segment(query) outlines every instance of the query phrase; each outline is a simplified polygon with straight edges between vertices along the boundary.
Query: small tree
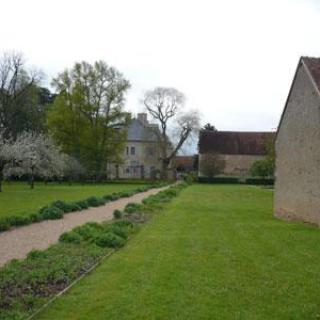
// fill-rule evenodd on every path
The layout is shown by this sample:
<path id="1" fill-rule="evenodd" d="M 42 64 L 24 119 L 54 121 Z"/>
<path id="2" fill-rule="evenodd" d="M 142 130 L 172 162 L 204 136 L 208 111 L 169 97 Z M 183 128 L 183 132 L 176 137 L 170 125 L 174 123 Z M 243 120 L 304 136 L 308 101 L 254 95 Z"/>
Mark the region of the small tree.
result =
<path id="1" fill-rule="evenodd" d="M 251 175 L 254 177 L 260 177 L 265 178 L 272 177 L 274 173 L 274 167 L 272 163 L 269 159 L 265 159 L 261 160 L 258 160 L 253 163 L 251 168 L 250 171 Z"/>
<path id="2" fill-rule="evenodd" d="M 274 176 L 275 164 L 275 152 L 274 141 L 270 139 L 265 143 L 265 147 L 267 152 L 266 158 L 262 160 L 258 160 L 253 163 L 250 172 L 253 177 L 260 177 L 265 178 L 272 177 Z"/>
<path id="3" fill-rule="evenodd" d="M 222 173 L 225 167 L 225 161 L 221 156 L 220 154 L 214 153 L 206 153 L 208 154 L 203 154 L 201 157 L 201 165 L 200 169 L 202 174 L 207 177 L 211 178 L 217 175 Z"/>

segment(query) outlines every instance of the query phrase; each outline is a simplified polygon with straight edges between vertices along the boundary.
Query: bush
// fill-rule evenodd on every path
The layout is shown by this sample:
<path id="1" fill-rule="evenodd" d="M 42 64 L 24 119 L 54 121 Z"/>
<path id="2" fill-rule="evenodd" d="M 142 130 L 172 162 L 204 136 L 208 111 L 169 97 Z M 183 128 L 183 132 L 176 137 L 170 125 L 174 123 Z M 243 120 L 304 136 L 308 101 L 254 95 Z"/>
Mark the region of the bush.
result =
<path id="1" fill-rule="evenodd" d="M 46 251 L 42 251 L 34 249 L 35 250 L 30 251 L 27 256 L 28 259 L 32 259 L 47 258 L 48 255 Z"/>
<path id="2" fill-rule="evenodd" d="M 43 220 L 48 219 L 61 219 L 63 216 L 64 215 L 62 210 L 54 206 L 49 206 L 51 207 L 45 207 L 40 210 L 40 215 Z"/>
<path id="3" fill-rule="evenodd" d="M 116 235 L 126 240 L 127 240 L 128 236 L 129 236 L 129 232 L 128 228 L 124 227 L 117 226 L 115 225 L 111 225 L 111 229 L 110 231 Z"/>
<path id="4" fill-rule="evenodd" d="M 72 211 L 69 204 L 63 201 L 59 200 L 55 201 L 50 205 L 58 208 L 61 210 L 66 213 Z"/>
<path id="5" fill-rule="evenodd" d="M 93 222 L 91 222 L 84 225 L 78 227 L 72 230 L 75 232 L 84 240 L 87 241 L 95 238 L 100 232 L 104 230 L 103 226 L 100 224 Z"/>
<path id="6" fill-rule="evenodd" d="M 87 201 L 85 200 L 81 200 L 83 201 L 78 201 L 74 203 L 77 205 L 80 209 L 81 207 L 81 210 L 89 208 L 89 205 Z"/>
<path id="7" fill-rule="evenodd" d="M 125 208 L 124 211 L 129 214 L 132 213 L 141 211 L 142 207 L 142 205 L 137 203 L 128 203 Z"/>
<path id="8" fill-rule="evenodd" d="M 119 199 L 120 197 L 120 195 L 116 193 L 114 193 L 110 195 L 111 199 L 111 201 L 114 201 Z"/>
<path id="9" fill-rule="evenodd" d="M 113 215 L 114 219 L 121 219 L 123 214 L 122 215 L 122 211 L 117 209 L 113 211 Z"/>
<path id="10" fill-rule="evenodd" d="M 194 183 L 195 180 L 192 174 L 186 174 L 188 175 L 184 176 L 184 180 L 188 185 L 192 185 L 190 184 Z"/>
<path id="11" fill-rule="evenodd" d="M 61 235 L 59 239 L 60 242 L 67 243 L 74 243 L 79 244 L 81 241 L 82 240 L 80 235 L 74 231 L 69 231 L 71 232 L 66 232 Z"/>
<path id="12" fill-rule="evenodd" d="M 107 232 L 105 233 L 100 235 L 96 237 L 95 242 L 95 244 L 101 247 L 117 248 L 121 247 L 125 244 L 126 240 L 121 237 L 111 232 Z"/>
<path id="13" fill-rule="evenodd" d="M 245 180 L 245 183 L 249 185 L 274 185 L 274 179 L 272 178 L 249 178 Z"/>
<path id="14" fill-rule="evenodd" d="M 105 201 L 102 199 L 100 199 L 96 197 L 92 196 L 93 197 L 90 197 L 86 200 L 89 206 L 92 207 L 97 207 L 105 204 Z"/>
<path id="15" fill-rule="evenodd" d="M 41 218 L 40 214 L 36 213 L 34 213 L 30 215 L 30 218 L 31 222 L 38 222 L 42 220 L 42 216 Z"/>
<path id="16" fill-rule="evenodd" d="M 239 178 L 237 177 L 211 177 L 213 178 L 205 177 L 199 177 L 198 180 L 198 182 L 203 183 L 217 183 L 236 184 L 240 183 Z"/>
<path id="17" fill-rule="evenodd" d="M 8 222 L 10 226 L 20 226 L 29 224 L 33 221 L 32 220 L 30 216 L 12 216 L 7 218 L 7 222 Z"/>
<path id="18" fill-rule="evenodd" d="M 4 218 L 0 220 L 0 231 L 5 231 L 9 229 L 10 229 L 11 225 L 9 223 L 7 219 Z"/>
<path id="19" fill-rule="evenodd" d="M 131 192 L 122 192 L 118 195 L 121 197 L 130 197 L 135 193 Z"/>

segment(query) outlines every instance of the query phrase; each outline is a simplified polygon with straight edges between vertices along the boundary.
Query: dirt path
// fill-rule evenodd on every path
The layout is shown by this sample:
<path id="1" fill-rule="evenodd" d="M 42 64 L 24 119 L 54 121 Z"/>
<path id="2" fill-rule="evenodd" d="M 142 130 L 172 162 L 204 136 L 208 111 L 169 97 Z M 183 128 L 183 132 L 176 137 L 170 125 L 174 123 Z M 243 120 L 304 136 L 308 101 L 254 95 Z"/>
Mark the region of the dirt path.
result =
<path id="1" fill-rule="evenodd" d="M 69 213 L 65 215 L 63 219 L 55 220 L 48 220 L 0 233 L 0 266 L 15 258 L 19 259 L 24 258 L 33 249 L 44 249 L 57 242 L 61 234 L 72 229 L 77 226 L 93 221 L 98 222 L 113 219 L 113 211 L 116 209 L 122 209 L 130 202 L 140 202 L 149 195 L 155 194 L 166 187 L 158 189 L 152 189 L 146 192 L 136 194 L 129 198 L 123 198 L 100 207 L 87 209 L 80 212 Z"/>

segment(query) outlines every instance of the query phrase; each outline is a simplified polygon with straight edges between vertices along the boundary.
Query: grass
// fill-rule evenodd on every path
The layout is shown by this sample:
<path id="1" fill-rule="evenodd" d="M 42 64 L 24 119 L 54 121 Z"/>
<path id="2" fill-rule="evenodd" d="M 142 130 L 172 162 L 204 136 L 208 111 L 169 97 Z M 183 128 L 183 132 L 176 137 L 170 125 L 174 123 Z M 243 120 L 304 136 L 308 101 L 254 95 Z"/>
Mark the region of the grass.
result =
<path id="1" fill-rule="evenodd" d="M 313 226 L 300 223 L 291 223 L 274 219 L 272 215 L 272 191 L 254 187 L 234 185 L 195 185 L 185 190 L 181 195 L 168 205 L 166 210 L 155 218 L 123 249 L 117 252 L 66 294 L 58 299 L 36 319 L 66 319 L 71 320 L 98 319 L 318 319 L 320 315 L 319 305 L 320 299 L 320 231 Z"/>
<path id="2" fill-rule="evenodd" d="M 141 187 L 141 183 L 125 183 L 121 184 L 116 183 L 104 184 L 77 184 L 69 185 L 65 183 L 61 184 L 57 183 L 50 183 L 47 186 L 40 182 L 35 184 L 35 189 L 31 190 L 29 186 L 25 183 L 16 182 L 14 183 L 5 183 L 3 187 L 4 191 L 0 195 L 0 218 L 4 218 L 12 216 L 26 216 L 33 212 L 35 212 L 44 206 L 56 200 L 73 201 L 82 200 L 91 196 L 95 196 L 99 197 L 109 193 L 124 191 L 130 191 Z"/>
<path id="3" fill-rule="evenodd" d="M 181 184 L 178 186 L 174 186 L 162 191 L 143 200 L 143 205 L 130 204 L 130 212 L 122 213 L 122 219 L 118 219 L 101 223 L 90 222 L 62 234 L 59 239 L 59 243 L 54 245 L 43 251 L 34 250 L 29 253 L 26 259 L 20 260 L 13 260 L 0 269 L 0 319 L 16 320 L 25 319 L 43 306 L 46 302 L 93 266 L 97 260 L 106 254 L 110 255 L 116 249 L 123 247 L 132 235 L 139 231 L 141 225 L 149 220 L 155 212 L 159 212 L 163 207 L 174 198 L 185 185 Z"/>

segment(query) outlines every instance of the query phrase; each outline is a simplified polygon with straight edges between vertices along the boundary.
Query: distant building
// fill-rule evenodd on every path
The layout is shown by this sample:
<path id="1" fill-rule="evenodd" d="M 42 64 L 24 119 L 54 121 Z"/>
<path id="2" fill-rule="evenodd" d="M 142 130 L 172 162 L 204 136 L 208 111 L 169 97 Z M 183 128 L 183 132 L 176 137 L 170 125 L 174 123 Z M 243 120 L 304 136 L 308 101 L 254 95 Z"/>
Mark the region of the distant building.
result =
<path id="1" fill-rule="evenodd" d="M 158 138 L 156 133 L 159 129 L 157 125 L 149 123 L 147 117 L 147 113 L 139 113 L 137 117 L 132 120 L 127 130 L 127 141 L 122 156 L 122 163 L 118 165 L 112 164 L 108 165 L 108 174 L 110 178 L 131 179 L 152 178 L 156 178 L 160 170 L 161 166 Z"/>
<path id="2" fill-rule="evenodd" d="M 196 162 L 195 156 L 176 156 L 174 159 L 174 166 L 177 171 L 178 172 L 185 173 L 193 171 L 195 171 L 195 160 Z"/>
<path id="3" fill-rule="evenodd" d="M 320 58 L 316 58 L 302 57 L 299 61 L 279 125 L 276 140 L 276 176 L 274 206 L 274 212 L 276 216 L 287 219 L 300 220 L 320 224 Z"/>
<path id="4" fill-rule="evenodd" d="M 198 176 L 203 177 L 206 175 L 201 171 L 204 164 L 205 154 L 219 154 L 226 164 L 222 174 L 233 176 L 248 176 L 252 165 L 256 160 L 260 160 L 265 158 L 267 152 L 266 147 L 267 142 L 275 138 L 274 137 L 275 133 L 271 132 L 243 132 L 221 131 L 201 130 L 199 138 L 199 169 Z"/>

